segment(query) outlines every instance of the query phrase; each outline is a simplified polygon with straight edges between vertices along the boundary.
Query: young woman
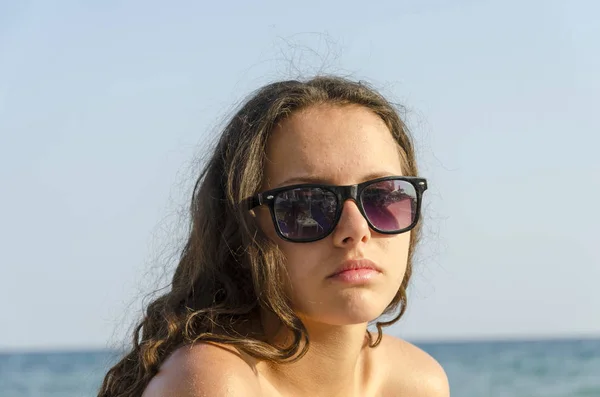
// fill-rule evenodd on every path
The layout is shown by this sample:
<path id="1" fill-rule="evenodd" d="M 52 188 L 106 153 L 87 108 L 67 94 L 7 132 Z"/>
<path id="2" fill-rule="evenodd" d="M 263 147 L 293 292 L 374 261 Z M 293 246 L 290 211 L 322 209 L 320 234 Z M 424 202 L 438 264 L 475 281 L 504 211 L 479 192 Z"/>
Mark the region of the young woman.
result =
<path id="1" fill-rule="evenodd" d="M 418 176 L 413 147 L 405 127 L 392 105 L 367 85 L 335 77 L 317 77 L 308 81 L 282 81 L 261 88 L 235 115 L 224 130 L 214 152 L 198 180 L 191 203 L 191 230 L 168 292 L 150 305 L 134 336 L 132 350 L 106 374 L 99 396 L 189 397 L 218 396 L 357 396 L 449 396 L 448 379 L 435 359 L 408 342 L 382 334 L 382 328 L 396 322 L 406 309 L 412 257 L 418 236 L 421 203 L 427 187 L 426 180 Z M 375 323 L 378 333 L 368 332 L 367 325 Z"/>

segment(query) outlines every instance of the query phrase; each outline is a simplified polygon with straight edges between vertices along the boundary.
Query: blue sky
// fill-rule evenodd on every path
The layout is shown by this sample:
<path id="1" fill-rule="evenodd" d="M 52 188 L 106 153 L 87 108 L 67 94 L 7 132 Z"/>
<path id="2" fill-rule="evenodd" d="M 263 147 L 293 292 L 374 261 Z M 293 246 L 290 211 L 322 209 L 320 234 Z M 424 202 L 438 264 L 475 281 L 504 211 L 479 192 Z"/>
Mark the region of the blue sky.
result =
<path id="1" fill-rule="evenodd" d="M 328 72 L 370 81 L 392 100 L 408 107 L 407 119 L 415 137 L 423 175 L 430 179 L 425 212 L 425 233 L 413 281 L 408 316 L 389 332 L 414 339 L 600 335 L 600 254 L 598 250 L 600 146 L 600 28 L 597 21 L 600 5 L 591 1 L 422 1 L 341 2 L 227 2 L 204 5 L 200 2 L 110 1 L 94 4 L 72 1 L 50 3 L 41 1 L 0 2 L 0 277 L 1 349 L 101 347 L 118 342 L 141 307 L 142 298 L 168 276 L 180 242 L 185 208 L 202 154 L 236 104 L 255 88 L 274 80 Z"/>

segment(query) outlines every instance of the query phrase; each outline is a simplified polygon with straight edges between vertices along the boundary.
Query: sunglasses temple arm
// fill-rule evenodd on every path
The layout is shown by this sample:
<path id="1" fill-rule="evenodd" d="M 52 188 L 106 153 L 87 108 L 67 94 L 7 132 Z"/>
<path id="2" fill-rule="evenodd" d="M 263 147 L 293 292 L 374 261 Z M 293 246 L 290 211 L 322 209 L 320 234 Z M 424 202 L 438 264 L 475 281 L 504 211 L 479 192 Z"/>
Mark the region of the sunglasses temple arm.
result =
<path id="1" fill-rule="evenodd" d="M 251 197 L 244 200 L 246 207 L 249 210 L 251 210 L 260 205 L 261 205 L 261 201 L 259 195 L 258 195 Z"/>

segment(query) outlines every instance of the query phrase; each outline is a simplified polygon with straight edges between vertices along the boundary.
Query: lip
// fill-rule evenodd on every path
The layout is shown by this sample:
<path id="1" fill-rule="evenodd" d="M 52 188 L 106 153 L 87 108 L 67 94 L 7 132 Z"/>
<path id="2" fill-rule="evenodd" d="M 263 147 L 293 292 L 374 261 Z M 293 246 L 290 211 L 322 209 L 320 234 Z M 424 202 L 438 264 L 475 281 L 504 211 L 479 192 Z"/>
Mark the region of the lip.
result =
<path id="1" fill-rule="evenodd" d="M 338 278 L 343 275 L 375 275 L 382 272 L 381 268 L 380 268 L 372 261 L 368 259 L 363 258 L 359 259 L 353 259 L 344 261 L 334 272 L 326 278 Z"/>

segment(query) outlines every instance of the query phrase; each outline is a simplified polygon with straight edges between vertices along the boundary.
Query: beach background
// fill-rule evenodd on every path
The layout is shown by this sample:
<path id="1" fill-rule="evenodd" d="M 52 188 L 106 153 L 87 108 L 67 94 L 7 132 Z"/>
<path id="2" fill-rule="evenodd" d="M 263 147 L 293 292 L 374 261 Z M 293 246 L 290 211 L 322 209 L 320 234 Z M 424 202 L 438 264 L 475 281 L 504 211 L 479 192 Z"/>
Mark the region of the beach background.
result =
<path id="1" fill-rule="evenodd" d="M 600 397 L 600 339 L 563 340 L 493 341 L 427 342 L 416 344 L 435 357 L 444 367 L 449 377 L 452 396 L 467 397 Z M 71 351 L 73 352 L 17 353 L 0 354 L 0 388 L 3 397 L 78 397 L 95 395 L 107 368 L 115 359 L 116 353 L 112 351 Z"/>
<path id="2" fill-rule="evenodd" d="M 187 0 L 171 3 L 147 0 L 89 2 L 29 0 L 0 2 L 0 358 L 0 397 L 92 396 L 113 357 L 112 350 L 130 338 L 128 331 L 141 315 L 152 291 L 167 287 L 186 231 L 187 204 L 201 163 L 214 138 L 237 104 L 255 89 L 275 80 L 331 73 L 369 82 L 396 104 L 414 136 L 421 175 L 429 180 L 423 208 L 423 233 L 416 257 L 406 315 L 387 332 L 417 342 L 444 365 L 455 397 L 600 396 L 600 289 L 599 211 L 600 140 L 600 2 L 589 0 L 384 0 L 373 2 L 342 0 L 200 2 Z"/>

